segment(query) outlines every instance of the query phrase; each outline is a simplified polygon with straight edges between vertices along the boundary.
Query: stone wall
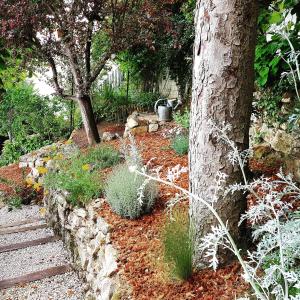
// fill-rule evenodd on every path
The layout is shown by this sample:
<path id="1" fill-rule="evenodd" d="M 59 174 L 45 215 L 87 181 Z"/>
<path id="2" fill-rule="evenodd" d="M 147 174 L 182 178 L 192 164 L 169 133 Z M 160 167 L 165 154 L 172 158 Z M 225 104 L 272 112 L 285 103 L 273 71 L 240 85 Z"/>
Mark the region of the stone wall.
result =
<path id="1" fill-rule="evenodd" d="M 76 144 L 75 144 L 71 140 L 64 142 L 58 142 L 41 148 L 37 150 L 27 154 L 20 157 L 19 162 L 19 168 L 30 168 L 30 172 L 27 176 L 26 179 L 31 182 L 36 182 L 42 184 L 44 175 L 50 170 L 56 168 L 56 162 L 69 157 L 75 154 L 79 149 Z"/>
<path id="2" fill-rule="evenodd" d="M 142 134 L 149 132 L 157 132 L 160 126 L 157 115 L 155 114 L 140 113 L 136 111 L 135 111 L 127 118 L 127 122 L 125 126 L 124 138 L 128 136 L 129 132 L 133 135 Z"/>
<path id="3" fill-rule="evenodd" d="M 56 234 L 62 237 L 66 247 L 70 250 L 73 262 L 73 266 L 80 276 L 86 283 L 86 300 L 102 300 L 119 299 L 120 287 L 120 279 L 118 271 L 117 258 L 117 253 L 111 244 L 110 235 L 110 227 L 103 218 L 98 216 L 98 212 L 104 200 L 102 199 L 93 200 L 84 207 L 74 207 L 67 201 L 68 193 L 64 191 L 49 190 L 44 197 L 44 205 L 46 209 L 46 218 L 48 223 L 54 230 Z M 30 167 L 31 171 L 27 177 L 28 181 L 39 183 L 42 185 L 45 174 L 50 170 L 55 170 L 59 161 L 71 156 L 79 150 L 76 145 L 69 141 L 64 143 L 61 142 L 45 147 L 21 157 L 19 165 L 20 168 Z"/>
<path id="4" fill-rule="evenodd" d="M 120 280 L 118 272 L 117 253 L 111 243 L 110 236 L 110 227 L 103 218 L 99 217 L 97 212 L 103 203 L 102 199 L 94 200 L 83 208 L 77 208 L 70 205 L 67 201 L 67 193 L 62 191 L 51 191 L 45 196 L 44 201 L 46 209 L 46 217 L 47 221 L 54 229 L 55 233 L 61 236 L 67 248 L 71 251 L 74 269 L 78 271 L 80 276 L 86 283 L 87 294 L 85 299 L 92 300 L 92 299 L 101 300 L 117 299 L 120 292 Z"/>
<path id="5" fill-rule="evenodd" d="M 261 159 L 269 162 L 274 161 L 280 161 L 282 166 L 285 173 L 290 173 L 295 181 L 300 182 L 300 137 L 298 132 L 287 132 L 286 128 L 276 127 L 269 127 L 264 123 L 262 124 L 254 124 L 250 130 L 250 134 L 252 142 L 253 152 L 253 156 L 257 159 Z"/>

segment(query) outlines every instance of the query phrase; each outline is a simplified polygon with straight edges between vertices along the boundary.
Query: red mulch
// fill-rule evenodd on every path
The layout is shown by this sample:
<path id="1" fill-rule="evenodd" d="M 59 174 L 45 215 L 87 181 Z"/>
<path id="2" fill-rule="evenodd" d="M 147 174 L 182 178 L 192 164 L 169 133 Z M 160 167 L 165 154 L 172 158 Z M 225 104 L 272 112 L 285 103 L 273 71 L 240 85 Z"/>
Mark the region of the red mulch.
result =
<path id="1" fill-rule="evenodd" d="M 115 124 L 108 122 L 102 122 L 97 125 L 98 131 L 100 135 L 101 136 L 104 132 L 108 132 L 117 133 L 121 136 L 122 136 L 124 132 L 125 126 L 120 124 Z M 72 140 L 82 149 L 86 148 L 88 145 L 86 134 L 83 128 L 82 129 L 76 130 L 74 134 L 72 136 Z"/>
<path id="2" fill-rule="evenodd" d="M 0 169 L 0 177 L 9 181 L 7 184 L 3 183 L 0 182 L 0 190 L 8 193 L 9 194 L 15 193 L 13 185 L 9 183 L 11 182 L 16 185 L 20 186 L 23 185 L 24 181 L 24 177 L 28 174 L 30 170 L 28 169 L 24 169 L 23 171 L 19 168 L 18 164 L 13 164 L 8 166 L 2 167 Z"/>
<path id="3" fill-rule="evenodd" d="M 144 216 L 138 220 L 133 220 L 123 219 L 111 211 L 109 205 L 105 204 L 99 213 L 103 217 L 111 224 L 112 229 L 111 233 L 112 241 L 119 253 L 119 266 L 127 281 L 133 289 L 132 293 L 134 299 L 143 300 L 154 300 L 159 299 L 168 300 L 201 299 L 206 300 L 229 299 L 235 299 L 235 296 L 242 294 L 249 289 L 248 285 L 244 282 L 240 275 L 240 268 L 238 264 L 234 263 L 215 272 L 212 270 L 204 270 L 195 274 L 188 282 L 182 282 L 171 279 L 166 270 L 163 260 L 163 252 L 162 245 L 160 240 L 161 232 L 166 216 L 166 202 L 175 195 L 176 191 L 166 186 L 160 186 L 160 195 L 153 212 L 149 215 Z M 155 156 L 154 165 L 163 166 L 163 174 L 169 167 L 173 167 L 179 164 L 182 166 L 188 166 L 188 156 L 177 156 L 171 148 L 169 140 L 163 138 L 159 133 L 150 133 L 135 137 L 142 154 L 144 161 L 147 162 Z M 182 187 L 188 188 L 188 174 L 183 174 L 177 184 Z M 118 147 L 118 142 L 114 141 L 110 143 Z M 186 201 L 185 205 L 189 205 Z"/>
<path id="4" fill-rule="evenodd" d="M 112 241 L 119 253 L 119 266 L 126 280 L 131 286 L 134 299 L 141 300 L 185 300 L 192 299 L 215 300 L 231 300 L 247 291 L 249 287 L 240 276 L 240 268 L 238 264 L 234 263 L 215 272 L 211 270 L 204 270 L 194 274 L 190 281 L 182 282 L 171 279 L 164 266 L 162 245 L 160 240 L 161 232 L 166 216 L 166 202 L 176 194 L 175 190 L 165 186 L 160 186 L 160 196 L 152 213 L 134 221 L 121 218 L 112 211 L 106 203 L 99 213 L 111 224 L 112 229 L 111 233 Z M 173 167 L 177 165 L 188 166 L 187 156 L 178 156 L 170 148 L 170 142 L 162 137 L 159 132 L 137 136 L 136 139 L 142 152 L 143 158 L 146 162 L 155 157 L 152 165 L 163 166 L 163 174 L 167 171 L 168 167 Z M 17 183 L 21 183 L 23 178 L 22 173 L 17 164 L 0 169 L 0 175 Z M 81 148 L 86 148 L 87 142 L 84 130 L 78 130 L 73 137 L 74 142 Z M 124 127 L 120 125 L 106 124 L 99 125 L 100 132 L 109 131 L 122 134 Z M 188 174 L 182 174 L 181 178 L 176 183 L 182 187 L 188 188 Z M 118 147 L 118 140 L 107 143 Z M 11 191 L 9 187 L 0 185 L 0 189 Z M 186 201 L 184 205 L 189 206 Z"/>

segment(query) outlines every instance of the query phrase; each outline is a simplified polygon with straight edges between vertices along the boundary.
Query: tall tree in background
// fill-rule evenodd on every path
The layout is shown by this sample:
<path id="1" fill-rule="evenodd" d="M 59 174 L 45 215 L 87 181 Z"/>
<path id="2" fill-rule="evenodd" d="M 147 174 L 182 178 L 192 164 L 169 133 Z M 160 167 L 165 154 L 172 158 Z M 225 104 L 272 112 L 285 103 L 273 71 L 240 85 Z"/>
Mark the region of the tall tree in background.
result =
<path id="1" fill-rule="evenodd" d="M 151 44 L 151 37 L 154 32 L 167 28 L 167 13 L 165 9 L 165 4 L 171 3 L 171 0 L 160 1 L 148 0 L 85 0 L 75 1 L 55 0 L 51 1 L 39 0 L 1 0 L 0 5 L 0 18 L 1 22 L 0 35 L 10 46 L 26 50 L 30 48 L 30 56 L 48 64 L 52 71 L 53 86 L 59 96 L 73 100 L 78 101 L 89 144 L 93 144 L 100 141 L 91 103 L 90 92 L 91 87 L 110 58 L 115 53 L 136 43 Z M 67 95 L 62 84 L 63 80 L 60 76 L 60 67 L 65 64 L 73 76 L 75 87 L 73 95 Z M 102 55 L 94 55 L 99 53 L 99 48 Z"/>
<path id="2" fill-rule="evenodd" d="M 218 124 L 230 124 L 232 129 L 229 135 L 230 139 L 236 143 L 241 150 L 249 148 L 249 129 L 254 83 L 254 56 L 256 41 L 256 32 L 258 12 L 258 0 L 198 0 L 195 18 L 195 27 L 196 33 L 194 49 L 193 94 L 191 109 L 190 147 L 190 191 L 204 199 L 207 195 L 218 171 L 228 174 L 223 190 L 219 194 L 215 206 L 223 221 L 228 220 L 229 231 L 238 242 L 241 236 L 238 224 L 241 213 L 245 210 L 246 204 L 245 197 L 239 193 L 232 195 L 225 195 L 224 190 L 229 184 L 241 181 L 242 177 L 240 171 L 232 166 L 228 159 L 229 148 L 215 139 L 211 134 L 211 122 Z M 195 245 L 195 263 L 197 264 L 203 260 L 199 247 L 201 238 L 216 222 L 213 217 L 202 204 L 191 198 L 190 214 L 196 230 Z"/>

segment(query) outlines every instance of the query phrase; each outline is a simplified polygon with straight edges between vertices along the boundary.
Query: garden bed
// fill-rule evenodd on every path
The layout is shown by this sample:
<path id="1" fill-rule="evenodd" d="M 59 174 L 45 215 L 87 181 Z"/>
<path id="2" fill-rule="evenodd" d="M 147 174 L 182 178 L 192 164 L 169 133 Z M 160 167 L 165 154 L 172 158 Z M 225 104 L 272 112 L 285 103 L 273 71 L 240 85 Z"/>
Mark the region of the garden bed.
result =
<path id="1" fill-rule="evenodd" d="M 241 277 L 239 264 L 235 263 L 229 266 L 219 269 L 216 273 L 212 270 L 205 270 L 195 273 L 191 279 L 185 282 L 181 282 L 171 277 L 166 270 L 167 269 L 163 258 L 163 246 L 161 240 L 162 229 L 167 216 L 166 207 L 166 203 L 176 194 L 175 190 L 165 186 L 160 186 L 159 198 L 156 203 L 154 210 L 150 215 L 146 215 L 137 220 L 130 220 L 122 218 L 115 214 L 110 208 L 108 204 L 104 204 L 99 211 L 99 216 L 103 217 L 111 226 L 111 234 L 112 244 L 118 250 L 119 267 L 125 279 L 132 286 L 132 291 L 133 299 L 204 299 L 208 300 L 219 299 L 233 299 L 237 296 L 243 295 L 249 288 L 245 283 Z M 178 156 L 170 147 L 170 141 L 162 137 L 161 132 L 138 135 L 136 140 L 143 157 L 145 163 L 151 159 L 155 158 L 152 162 L 153 166 L 163 166 L 163 175 L 168 169 L 177 165 L 188 166 L 188 160 L 187 156 Z M 183 174 L 176 183 L 184 188 L 188 188 L 188 174 Z M 119 142 L 113 140 L 110 144 L 118 148 Z M 188 201 L 182 204 L 188 208 Z"/>

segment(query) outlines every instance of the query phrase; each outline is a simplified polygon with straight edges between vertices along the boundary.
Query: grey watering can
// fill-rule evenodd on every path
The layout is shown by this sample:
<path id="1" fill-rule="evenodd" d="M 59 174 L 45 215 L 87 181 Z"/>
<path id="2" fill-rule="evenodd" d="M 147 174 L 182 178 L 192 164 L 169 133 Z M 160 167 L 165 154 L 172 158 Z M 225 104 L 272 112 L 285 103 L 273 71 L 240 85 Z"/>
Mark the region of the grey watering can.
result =
<path id="1" fill-rule="evenodd" d="M 179 101 L 175 98 L 173 99 L 161 99 L 157 100 L 154 107 L 154 111 L 158 114 L 158 117 L 159 121 L 170 121 L 172 118 L 172 112 L 180 105 L 180 101 Z M 160 106 L 159 104 L 160 102 Z"/>

